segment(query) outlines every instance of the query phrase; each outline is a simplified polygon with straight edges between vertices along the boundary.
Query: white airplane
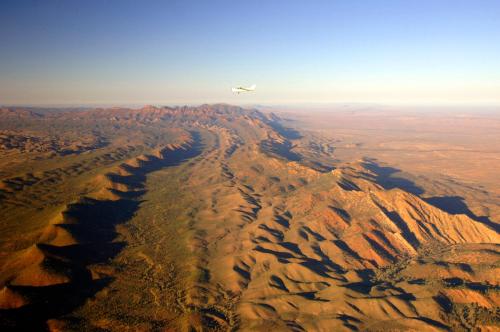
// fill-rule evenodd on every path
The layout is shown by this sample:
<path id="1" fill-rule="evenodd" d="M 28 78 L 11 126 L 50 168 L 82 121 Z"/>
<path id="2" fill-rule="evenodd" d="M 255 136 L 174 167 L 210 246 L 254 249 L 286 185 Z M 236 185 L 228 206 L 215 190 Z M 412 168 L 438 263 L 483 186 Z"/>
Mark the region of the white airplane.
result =
<path id="1" fill-rule="evenodd" d="M 244 92 L 250 92 L 255 91 L 256 87 L 255 83 L 254 85 L 253 85 L 249 87 L 245 87 L 239 86 L 241 87 L 232 88 L 232 92 L 235 92 L 239 94 L 239 93 Z"/>

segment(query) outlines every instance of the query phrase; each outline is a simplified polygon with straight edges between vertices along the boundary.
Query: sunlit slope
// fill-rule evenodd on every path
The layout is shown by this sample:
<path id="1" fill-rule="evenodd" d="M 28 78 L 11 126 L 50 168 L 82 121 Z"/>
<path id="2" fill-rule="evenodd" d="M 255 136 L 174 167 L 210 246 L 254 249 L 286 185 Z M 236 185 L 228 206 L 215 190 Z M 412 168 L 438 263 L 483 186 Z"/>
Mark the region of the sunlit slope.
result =
<path id="1" fill-rule="evenodd" d="M 441 299 L 449 299 L 449 290 L 458 288 L 477 295 L 493 316 L 497 306 L 498 260 L 489 258 L 470 262 L 457 254 L 452 259 L 457 261 L 451 265 L 441 258 L 434 258 L 434 252 L 449 250 L 454 253 L 461 250 L 484 251 L 498 258 L 498 245 L 500 238 L 495 230 L 464 215 L 451 215 L 428 204 L 418 197 L 399 189 L 385 190 L 372 180 L 376 177 L 359 164 L 329 172 L 320 172 L 296 162 L 272 157 L 262 152 L 258 145 L 246 145 L 218 164 L 220 177 L 206 184 L 203 194 L 207 202 L 194 219 L 200 230 L 192 240 L 192 246 L 205 263 L 200 267 L 206 280 L 199 280 L 190 295 L 189 300 L 206 308 L 218 307 L 228 323 L 232 314 L 237 318 L 237 326 L 246 329 L 278 328 L 299 330 L 362 329 L 384 321 L 393 328 L 442 329 L 459 324 Z M 420 265 L 435 272 L 413 275 Z M 475 302 L 474 297 L 461 296 L 461 304 Z M 461 247 L 470 243 L 482 243 L 472 247 Z M 460 278 L 455 285 L 450 278 Z"/>
<path id="2" fill-rule="evenodd" d="M 241 134 L 260 135 L 254 130 L 245 130 L 245 126 L 253 127 L 253 121 L 260 121 L 247 116 L 252 113 L 237 108 L 222 105 L 218 107 L 182 108 L 162 108 L 146 107 L 138 110 L 120 109 L 51 112 L 42 110 L 2 109 L 4 134 L 11 140 L 3 146 L 3 153 L 10 159 L 3 159 L 1 201 L 2 228 L 0 266 L 0 282 L 3 289 L 0 303 L 5 315 L 5 323 L 13 327 L 19 323 L 36 325 L 44 320 L 66 313 L 106 283 L 109 275 L 101 273 L 103 263 L 115 256 L 125 244 L 117 241 L 116 226 L 130 219 L 137 211 L 142 196 L 147 190 L 145 183 L 147 174 L 161 169 L 175 166 L 199 154 L 203 149 L 202 137 L 218 127 L 229 140 L 228 149 L 234 149 L 239 142 L 232 129 L 221 127 L 220 123 L 235 122 L 235 129 L 242 125 Z M 80 145 L 79 137 L 90 136 L 103 143 L 82 151 L 60 151 L 59 145 Z M 23 316 L 32 316 L 32 321 L 22 321 Z M 217 149 L 222 142 L 214 142 L 213 149 Z M 12 140 L 19 140 L 18 144 L 13 144 Z M 34 148 L 32 141 L 39 143 Z"/>
<path id="3" fill-rule="evenodd" d="M 40 158 L 4 167 L 1 209 L 4 217 L 2 238 L 0 316 L 6 326 L 32 326 L 53 328 L 121 331 L 128 328 L 146 330 L 261 330 L 271 328 L 278 331 L 355 330 L 466 330 L 476 326 L 498 328 L 500 238 L 496 224 L 482 222 L 463 214 L 450 214 L 401 188 L 385 189 L 370 160 L 335 166 L 327 162 L 335 151 L 282 126 L 279 117 L 226 105 L 205 105 L 198 107 L 88 110 L 28 115 L 30 120 L 10 119 L 10 126 L 25 126 L 35 135 L 36 127 L 73 125 L 106 142 L 85 152 L 46 156 L 42 150 Z M 55 170 L 61 174 L 58 181 L 46 182 L 39 169 Z M 78 168 L 79 174 L 62 172 L 77 159 L 89 169 Z M 109 161 L 100 157 L 114 149 L 129 151 Z M 22 150 L 10 148 L 10 155 L 25 155 Z"/>

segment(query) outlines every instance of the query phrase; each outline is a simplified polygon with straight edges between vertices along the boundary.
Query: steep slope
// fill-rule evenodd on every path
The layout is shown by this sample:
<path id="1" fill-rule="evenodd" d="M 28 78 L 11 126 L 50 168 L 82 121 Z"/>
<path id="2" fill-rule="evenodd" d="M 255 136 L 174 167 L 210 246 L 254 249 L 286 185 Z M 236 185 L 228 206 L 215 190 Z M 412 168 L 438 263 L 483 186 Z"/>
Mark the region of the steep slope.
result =
<path id="1" fill-rule="evenodd" d="M 250 148 L 233 153 L 234 159 L 227 161 L 220 172 L 227 178 L 224 190 L 216 190 L 207 184 L 206 195 L 211 195 L 212 207 L 205 206 L 196 218 L 203 235 L 193 240 L 197 249 L 204 252 L 208 263 L 203 268 L 210 281 L 198 283 L 190 301 L 205 308 L 217 307 L 227 316 L 228 307 L 235 307 L 233 314 L 242 329 L 325 330 L 356 330 L 392 327 L 396 329 L 445 330 L 456 323 L 440 304 L 441 294 L 456 286 L 440 280 L 441 274 L 412 277 L 405 266 L 422 265 L 421 256 L 434 257 L 429 252 L 443 248 L 457 250 L 467 243 L 499 243 L 500 237 L 496 231 L 463 215 L 450 215 L 426 203 L 416 196 L 398 189 L 386 190 L 372 181 L 373 176 L 359 164 L 323 173 L 290 161 L 268 158 L 259 151 Z M 464 277 L 460 269 L 447 269 L 446 278 L 461 277 L 461 287 L 471 281 L 481 286 L 469 292 L 480 292 L 489 306 L 489 316 L 494 317 L 498 302 L 497 292 L 498 282 L 494 272 L 475 279 L 480 273 L 470 266 L 470 273 Z M 498 248 L 486 244 L 477 246 L 475 250 L 491 250 L 491 255 L 498 257 Z M 468 264 L 458 256 L 456 266 L 467 269 Z M 492 271 L 499 268 L 498 259 L 488 261 L 496 266 Z M 472 296 L 468 302 L 462 295 L 462 302 L 477 303 Z M 402 272 L 404 277 L 391 275 Z M 404 290 L 407 282 L 411 290 Z M 230 302 L 221 306 L 228 297 Z"/>
<path id="2" fill-rule="evenodd" d="M 303 144 L 301 133 L 282 127 L 279 117 L 227 105 L 203 105 L 199 107 L 85 110 L 66 112 L 8 112 L 8 123 L 21 123 L 32 131 L 41 126 L 39 120 L 84 128 L 103 125 L 97 136 L 108 144 L 83 153 L 77 170 L 82 172 L 73 201 L 66 201 L 54 193 L 55 209 L 31 211 L 36 217 L 30 235 L 14 246 L 15 232 L 3 237 L 0 276 L 0 317 L 4 326 L 97 330 L 262 330 L 271 328 L 278 331 L 437 330 L 469 330 L 475 327 L 498 329 L 500 237 L 496 227 L 462 214 L 451 214 L 400 188 L 385 189 L 367 160 L 336 166 L 327 162 L 334 152 L 321 142 Z M 33 198 L 32 192 L 53 191 L 71 180 L 65 172 L 73 166 L 61 165 L 54 172 L 16 175 L 6 166 L 1 202 L 4 215 Z M 98 150 L 123 148 L 123 152 L 110 159 L 99 159 Z M 47 204 L 42 195 L 33 204 Z"/>

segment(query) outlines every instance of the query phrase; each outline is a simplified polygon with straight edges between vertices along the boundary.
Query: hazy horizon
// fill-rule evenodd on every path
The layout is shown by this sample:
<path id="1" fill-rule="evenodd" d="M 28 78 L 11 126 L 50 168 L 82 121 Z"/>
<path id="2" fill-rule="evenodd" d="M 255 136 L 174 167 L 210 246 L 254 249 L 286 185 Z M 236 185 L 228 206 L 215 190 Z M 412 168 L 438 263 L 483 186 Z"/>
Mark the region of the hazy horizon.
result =
<path id="1" fill-rule="evenodd" d="M 1 0 L 0 5 L 0 299 L 0 331 L 346 331 L 500 331 L 500 42 L 500 0 L 337 0 L 299 1 L 87 0 Z"/>
<path id="2" fill-rule="evenodd" d="M 428 1 L 384 1 L 356 3 L 349 1 L 319 1 L 312 4 L 292 1 L 255 2 L 147 1 L 139 6 L 133 1 L 88 1 L 84 3 L 27 1 L 2 1 L 0 8 L 0 104 L 5 105 L 116 105 L 230 103 L 242 105 L 285 105 L 339 103 L 498 105 L 500 101 L 500 45 L 500 22 L 497 18 L 500 3 L 496 1 Z M 258 84 L 256 93 L 236 95 L 230 92 L 232 86 Z"/>

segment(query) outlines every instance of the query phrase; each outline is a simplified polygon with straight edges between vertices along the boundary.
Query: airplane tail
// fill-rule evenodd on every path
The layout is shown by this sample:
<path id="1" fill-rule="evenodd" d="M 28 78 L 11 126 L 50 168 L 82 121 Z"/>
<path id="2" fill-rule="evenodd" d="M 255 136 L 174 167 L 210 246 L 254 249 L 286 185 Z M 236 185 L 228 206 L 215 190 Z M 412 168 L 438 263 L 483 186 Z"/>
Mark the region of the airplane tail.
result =
<path id="1" fill-rule="evenodd" d="M 256 84 L 254 84 L 248 89 L 251 90 L 255 90 L 256 86 Z"/>

